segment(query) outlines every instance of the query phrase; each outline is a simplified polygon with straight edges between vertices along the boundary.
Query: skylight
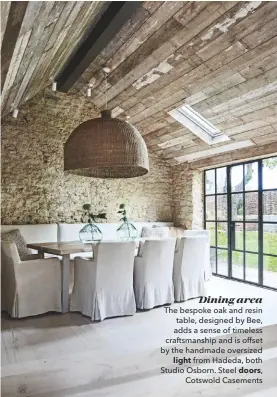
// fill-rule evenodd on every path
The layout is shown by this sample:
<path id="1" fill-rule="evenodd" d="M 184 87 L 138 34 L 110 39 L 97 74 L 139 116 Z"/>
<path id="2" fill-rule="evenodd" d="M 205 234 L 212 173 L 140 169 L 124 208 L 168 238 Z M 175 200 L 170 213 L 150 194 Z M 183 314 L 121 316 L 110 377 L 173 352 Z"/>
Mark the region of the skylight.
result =
<path id="1" fill-rule="evenodd" d="M 208 121 L 197 112 L 188 105 L 184 105 L 179 108 L 171 111 L 169 113 L 172 117 L 182 124 L 201 139 L 210 145 L 231 140 L 228 136 L 224 134 Z"/>

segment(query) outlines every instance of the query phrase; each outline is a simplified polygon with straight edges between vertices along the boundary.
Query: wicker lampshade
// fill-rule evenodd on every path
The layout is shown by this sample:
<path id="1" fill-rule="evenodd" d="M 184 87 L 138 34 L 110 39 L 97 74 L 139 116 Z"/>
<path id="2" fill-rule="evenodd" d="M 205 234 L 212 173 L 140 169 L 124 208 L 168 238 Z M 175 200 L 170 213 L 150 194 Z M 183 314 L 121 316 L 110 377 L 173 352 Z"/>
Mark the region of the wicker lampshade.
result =
<path id="1" fill-rule="evenodd" d="M 101 117 L 89 120 L 79 125 L 71 134 L 65 144 L 64 151 L 64 170 L 72 174 L 98 178 L 130 178 L 145 175 L 149 170 L 148 151 L 145 143 L 142 137 L 135 127 L 122 120 L 116 118 L 112 118 L 110 110 L 101 111 Z"/>

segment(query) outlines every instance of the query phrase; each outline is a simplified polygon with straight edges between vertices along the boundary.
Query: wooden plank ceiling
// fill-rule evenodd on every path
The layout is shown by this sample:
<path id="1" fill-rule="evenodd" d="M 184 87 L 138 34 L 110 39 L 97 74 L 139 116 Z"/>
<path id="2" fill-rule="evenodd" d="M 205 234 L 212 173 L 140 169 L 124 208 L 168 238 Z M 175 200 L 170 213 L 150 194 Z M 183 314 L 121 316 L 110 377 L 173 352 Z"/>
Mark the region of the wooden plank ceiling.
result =
<path id="1" fill-rule="evenodd" d="M 88 86 L 92 84 L 92 101 L 102 110 L 105 105 L 105 83 L 102 68 L 107 66 L 111 71 L 107 78 L 109 107 L 114 109 L 113 115 L 128 120 L 138 128 L 150 149 L 173 166 L 182 162 L 182 156 L 206 150 L 211 147 L 171 117 L 167 112 L 187 103 L 232 139 L 228 143 L 250 139 L 257 146 L 277 141 L 277 3 L 272 1 L 235 2 L 215 1 L 174 1 L 160 2 L 145 1 L 137 10 L 121 30 L 92 63 L 70 90 L 85 96 Z M 18 106 L 48 85 L 59 72 L 84 35 L 89 25 L 96 19 L 106 6 L 108 2 L 30 2 L 26 10 L 10 64 L 4 86 L 4 113 L 10 112 L 13 103 Z M 2 26 L 6 26 L 6 16 L 10 7 L 5 5 Z"/>
<path id="2" fill-rule="evenodd" d="M 51 83 L 67 61 L 86 33 L 89 26 L 93 24 L 96 19 L 100 17 L 108 2 L 60 1 L 37 1 L 19 2 L 1 2 L 1 61 L 5 60 L 4 65 L 9 65 L 7 72 L 1 68 L 2 92 L 2 114 L 4 115 L 10 112 L 13 108 L 18 107 Z M 21 12 L 22 4 L 25 4 L 25 13 Z M 19 26 L 16 38 L 14 26 Z M 10 49 L 12 44 L 14 48 L 12 55 Z"/>

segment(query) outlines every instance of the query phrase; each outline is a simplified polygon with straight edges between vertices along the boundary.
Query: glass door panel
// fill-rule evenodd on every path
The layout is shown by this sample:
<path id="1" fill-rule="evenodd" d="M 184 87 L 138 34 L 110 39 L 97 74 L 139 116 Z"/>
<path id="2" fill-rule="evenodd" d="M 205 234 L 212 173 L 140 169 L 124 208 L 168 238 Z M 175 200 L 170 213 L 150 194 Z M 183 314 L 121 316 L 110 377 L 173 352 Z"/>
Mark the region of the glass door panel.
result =
<path id="1" fill-rule="evenodd" d="M 231 194 L 231 201 L 232 217 L 232 221 L 242 221 L 244 216 L 244 195 L 241 193 Z"/>
<path id="2" fill-rule="evenodd" d="M 263 260 L 264 267 L 263 284 L 266 286 L 271 287 L 277 289 L 277 256 L 272 256 L 264 255 Z"/>
<path id="3" fill-rule="evenodd" d="M 217 246 L 220 247 L 228 249 L 228 226 L 227 222 L 218 222 L 217 225 Z"/>
<path id="4" fill-rule="evenodd" d="M 250 163 L 246 163 L 244 166 L 244 177 L 245 191 L 253 191 L 258 190 L 258 162 L 254 162 Z"/>
<path id="5" fill-rule="evenodd" d="M 259 262 L 259 258 L 258 254 L 246 253 L 245 266 L 245 279 L 250 282 L 257 283 L 258 283 L 259 275 L 258 266 Z"/>
<path id="6" fill-rule="evenodd" d="M 258 254 L 259 248 L 259 227 L 258 223 L 245 223 L 245 250 L 248 251 L 253 252 L 257 252 Z"/>
<path id="7" fill-rule="evenodd" d="M 217 273 L 221 275 L 228 276 L 228 250 L 222 249 L 217 249 Z"/>
<path id="8" fill-rule="evenodd" d="M 217 198 L 217 220 L 220 221 L 227 221 L 227 195 L 223 194 L 225 195 L 218 195 Z"/>
<path id="9" fill-rule="evenodd" d="M 236 251 L 232 251 L 232 277 L 235 278 L 240 279 L 244 279 L 244 254 L 241 252 Z"/>
<path id="10" fill-rule="evenodd" d="M 258 221 L 258 208 L 259 197 L 258 192 L 249 192 L 245 193 L 245 219 L 249 221 Z"/>

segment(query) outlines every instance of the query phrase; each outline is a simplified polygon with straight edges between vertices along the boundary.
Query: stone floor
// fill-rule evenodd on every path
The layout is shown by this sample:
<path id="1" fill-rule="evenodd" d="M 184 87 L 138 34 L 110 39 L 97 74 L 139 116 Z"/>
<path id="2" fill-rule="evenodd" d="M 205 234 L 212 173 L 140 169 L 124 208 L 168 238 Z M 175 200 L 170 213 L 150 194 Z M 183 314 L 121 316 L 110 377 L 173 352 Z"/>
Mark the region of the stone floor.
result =
<path id="1" fill-rule="evenodd" d="M 171 336 L 176 322 L 175 315 L 165 314 L 165 308 L 161 307 L 145 312 L 138 313 L 134 316 L 109 319 L 99 323 L 93 323 L 88 319 L 77 313 L 59 314 L 49 314 L 26 319 L 12 320 L 3 315 L 2 322 L 2 396 L 9 397 L 170 397 L 272 397 L 277 395 L 277 379 L 276 375 L 277 359 L 277 293 L 272 291 L 212 276 L 212 280 L 207 283 L 207 294 L 212 296 L 237 297 L 263 297 L 263 313 L 262 318 L 265 335 L 263 360 L 264 384 L 204 384 L 185 384 L 183 374 L 160 374 L 160 366 L 167 365 L 170 358 L 160 354 L 160 347 L 165 345 L 165 336 Z M 183 307 L 190 308 L 200 307 L 198 298 L 181 304 L 173 304 L 171 308 Z"/>

